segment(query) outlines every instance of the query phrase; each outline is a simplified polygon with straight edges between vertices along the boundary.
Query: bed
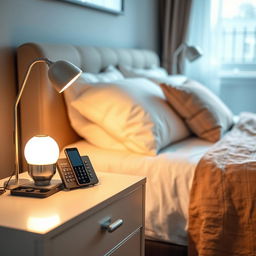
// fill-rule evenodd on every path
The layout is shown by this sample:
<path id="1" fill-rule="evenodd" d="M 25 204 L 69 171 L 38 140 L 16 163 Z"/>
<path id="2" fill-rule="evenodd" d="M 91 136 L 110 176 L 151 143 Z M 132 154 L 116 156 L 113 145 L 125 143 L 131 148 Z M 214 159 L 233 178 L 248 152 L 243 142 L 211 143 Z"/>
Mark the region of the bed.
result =
<path id="1" fill-rule="evenodd" d="M 53 61 L 61 59 L 69 61 L 82 69 L 86 73 L 83 78 L 89 84 L 95 79 L 94 75 L 100 74 L 104 70 L 113 74 L 119 78 L 115 68 L 119 66 L 124 75 L 126 71 L 126 81 L 117 83 L 136 100 L 138 96 L 134 91 L 145 83 L 146 100 L 139 99 L 141 104 L 160 117 L 153 121 L 158 124 L 167 123 L 172 129 L 172 138 L 165 132 L 155 129 L 158 136 L 157 141 L 148 140 L 152 134 L 139 133 L 134 138 L 130 132 L 124 134 L 124 126 L 112 125 L 114 116 L 118 116 L 122 122 L 127 121 L 127 116 L 121 117 L 125 113 L 120 113 L 120 108 L 115 109 L 113 105 L 116 98 L 120 97 L 118 104 L 130 104 L 130 98 L 125 101 L 122 93 L 114 87 L 109 91 L 109 80 L 95 81 L 101 85 L 89 90 L 95 93 L 100 93 L 99 98 L 90 98 L 90 93 L 85 93 L 76 101 L 76 97 L 83 85 L 78 81 L 77 89 L 68 92 L 64 95 L 58 95 L 53 89 L 47 76 L 47 66 L 38 64 L 31 73 L 26 90 L 21 101 L 21 133 L 22 149 L 29 138 L 37 134 L 46 134 L 54 138 L 61 148 L 69 146 L 74 146 L 78 148 L 81 154 L 89 155 L 96 171 L 124 173 L 135 175 L 147 176 L 146 197 L 146 255 L 187 255 L 188 236 L 187 238 L 189 197 L 196 167 L 201 158 L 212 146 L 218 136 L 223 136 L 217 131 L 211 128 L 209 134 L 201 131 L 206 122 L 200 123 L 200 118 L 206 118 L 204 111 L 197 119 L 189 118 L 192 129 L 199 129 L 200 137 L 196 136 L 181 119 L 177 112 L 186 117 L 181 105 L 174 109 L 167 107 L 166 98 L 172 103 L 180 96 L 183 101 L 183 95 L 178 95 L 176 91 L 171 91 L 162 84 L 167 78 L 161 78 L 157 88 L 152 85 L 156 80 L 155 72 L 151 77 L 141 78 L 144 69 L 153 69 L 161 73 L 158 56 L 153 52 L 148 50 L 111 48 L 53 44 L 26 43 L 17 49 L 17 61 L 19 84 L 23 80 L 26 69 L 33 60 L 41 57 L 48 58 Z M 133 116 L 146 120 L 143 127 L 152 126 L 146 114 L 136 104 L 131 107 L 132 111 L 132 122 L 127 124 L 128 129 L 134 129 L 134 122 L 139 121 Z M 232 115 L 224 109 L 228 113 L 221 119 L 227 131 L 233 124 Z M 109 99 L 104 107 L 95 112 L 99 104 L 105 98 Z M 84 105 L 93 107 L 82 108 L 85 112 L 79 112 L 85 119 L 78 116 L 81 100 Z M 168 112 L 176 122 L 169 120 L 164 114 Z M 201 91 L 204 96 L 209 92 Z M 107 115 L 113 110 L 112 117 Z M 129 87 L 132 81 L 134 88 Z M 181 81 L 173 80 L 173 84 Z M 151 100 L 151 104 L 147 104 L 149 98 Z M 101 124 L 104 118 L 103 130 Z M 152 101 L 155 105 L 152 110 Z M 111 111 L 103 112 L 111 108 Z M 152 86 L 152 90 L 147 89 Z M 101 94 L 102 90 L 106 94 Z M 112 98 L 114 94 L 118 96 Z"/>

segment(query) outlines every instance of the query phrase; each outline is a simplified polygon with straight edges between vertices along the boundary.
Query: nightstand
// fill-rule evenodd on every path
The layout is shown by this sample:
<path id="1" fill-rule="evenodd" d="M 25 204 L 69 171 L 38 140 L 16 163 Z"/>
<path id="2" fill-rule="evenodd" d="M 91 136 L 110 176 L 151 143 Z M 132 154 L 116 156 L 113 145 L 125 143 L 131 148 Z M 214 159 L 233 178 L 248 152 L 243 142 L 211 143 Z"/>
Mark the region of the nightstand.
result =
<path id="1" fill-rule="evenodd" d="M 112 255 L 119 256 L 131 255 L 136 256 L 140 256 L 144 255 L 144 226 L 145 204 L 145 178 L 141 177 L 118 174 L 96 172 L 99 179 L 99 184 L 92 187 L 82 188 L 70 191 L 61 191 L 47 198 L 42 199 L 25 197 L 11 196 L 8 191 L 0 197 L 0 242 L 1 240 L 0 252 L 1 256 L 11 256 L 15 255 L 38 256 L 80 256 L 84 255 L 93 256 Z M 22 174 L 21 178 L 25 178 L 27 174 Z"/>

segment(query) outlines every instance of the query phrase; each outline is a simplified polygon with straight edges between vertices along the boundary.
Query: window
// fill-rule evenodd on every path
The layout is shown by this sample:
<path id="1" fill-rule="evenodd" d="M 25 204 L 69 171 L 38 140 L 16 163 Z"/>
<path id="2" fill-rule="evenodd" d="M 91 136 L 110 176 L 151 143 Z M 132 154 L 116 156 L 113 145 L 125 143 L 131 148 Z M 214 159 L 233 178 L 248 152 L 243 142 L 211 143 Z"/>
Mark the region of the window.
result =
<path id="1" fill-rule="evenodd" d="M 219 21 L 221 26 L 220 36 L 221 48 L 221 61 L 223 69 L 229 69 L 250 70 L 255 69 L 256 65 L 256 0 L 222 0 L 220 7 L 221 8 L 220 13 Z"/>

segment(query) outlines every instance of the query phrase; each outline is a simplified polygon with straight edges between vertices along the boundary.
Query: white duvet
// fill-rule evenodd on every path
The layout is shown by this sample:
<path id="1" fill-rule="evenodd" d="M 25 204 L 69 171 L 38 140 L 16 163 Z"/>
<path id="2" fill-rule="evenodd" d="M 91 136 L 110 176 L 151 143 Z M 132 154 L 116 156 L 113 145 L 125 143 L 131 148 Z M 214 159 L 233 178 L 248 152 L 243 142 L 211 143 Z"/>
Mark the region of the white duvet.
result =
<path id="1" fill-rule="evenodd" d="M 66 147 L 77 147 L 81 155 L 88 155 L 94 167 L 95 171 L 112 172 L 142 176 L 147 176 L 146 191 L 146 207 L 145 230 L 145 234 L 147 238 L 151 239 L 164 241 L 182 245 L 187 245 L 187 223 L 188 213 L 189 193 L 196 165 L 199 160 L 212 144 L 212 143 L 196 138 L 190 138 L 167 147 L 161 151 L 157 156 L 149 156 L 141 155 L 130 152 L 112 151 L 99 148 L 90 144 L 83 140 Z"/>

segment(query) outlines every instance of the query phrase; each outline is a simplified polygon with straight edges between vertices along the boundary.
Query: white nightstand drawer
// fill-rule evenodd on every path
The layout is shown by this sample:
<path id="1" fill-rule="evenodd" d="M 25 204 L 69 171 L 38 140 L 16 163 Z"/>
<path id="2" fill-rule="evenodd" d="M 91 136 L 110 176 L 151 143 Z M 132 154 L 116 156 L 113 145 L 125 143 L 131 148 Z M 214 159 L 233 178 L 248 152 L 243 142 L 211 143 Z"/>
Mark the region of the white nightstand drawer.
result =
<path id="1" fill-rule="evenodd" d="M 139 188 L 126 196 L 102 209 L 95 214 L 89 217 L 57 236 L 52 241 L 52 255 L 73 256 L 73 255 L 80 256 L 84 255 L 97 256 L 104 255 L 138 228 L 143 226 L 143 218 L 144 214 L 143 203 L 143 190 L 141 186 Z M 122 220 L 123 224 L 111 233 L 101 228 L 101 221 L 107 217 L 111 217 L 111 221 L 114 222 L 118 220 Z"/>
<path id="2" fill-rule="evenodd" d="M 138 231 L 124 243 L 112 253 L 109 255 L 114 256 L 127 256 L 125 255 L 134 256 L 141 256 L 141 231 Z"/>

